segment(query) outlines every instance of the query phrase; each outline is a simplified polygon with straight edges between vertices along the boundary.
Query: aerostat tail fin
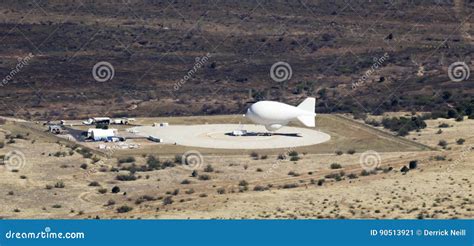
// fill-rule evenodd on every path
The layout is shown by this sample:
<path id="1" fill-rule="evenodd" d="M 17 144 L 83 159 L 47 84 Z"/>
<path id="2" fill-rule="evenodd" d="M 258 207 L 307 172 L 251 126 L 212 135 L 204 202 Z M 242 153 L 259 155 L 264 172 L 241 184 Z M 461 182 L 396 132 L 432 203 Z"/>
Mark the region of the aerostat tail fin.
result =
<path id="1" fill-rule="evenodd" d="M 305 114 L 297 117 L 297 118 L 301 123 L 307 127 L 315 127 L 315 104 L 316 100 L 312 97 L 308 97 L 308 98 L 298 105 L 297 108 L 301 109 L 309 113 Z"/>
<path id="2" fill-rule="evenodd" d="M 311 113 L 315 113 L 315 107 L 316 99 L 313 97 L 309 97 L 306 99 L 296 107 L 299 108 L 303 110 L 311 112 Z"/>

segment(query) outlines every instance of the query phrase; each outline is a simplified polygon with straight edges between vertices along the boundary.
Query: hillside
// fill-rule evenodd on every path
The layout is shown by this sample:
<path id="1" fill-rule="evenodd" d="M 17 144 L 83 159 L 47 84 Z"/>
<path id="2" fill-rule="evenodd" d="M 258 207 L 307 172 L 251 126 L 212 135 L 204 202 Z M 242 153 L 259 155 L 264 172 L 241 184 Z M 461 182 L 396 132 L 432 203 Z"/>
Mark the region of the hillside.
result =
<path id="1" fill-rule="evenodd" d="M 372 1 L 247 1 L 95 1 L 16 1 L 8 0 L 0 2 L 0 73 L 3 77 L 0 93 L 0 114 L 32 119 L 78 118 L 102 114 L 117 116 L 153 116 L 240 113 L 249 101 L 269 99 L 295 103 L 310 95 L 318 97 L 317 112 L 341 112 L 426 111 L 454 108 L 464 114 L 473 114 L 474 76 L 458 83 L 448 78 L 448 66 L 454 62 L 462 61 L 472 68 L 474 1 Z M 271 66 L 281 60 L 291 65 L 291 79 L 281 82 L 274 81 L 270 75 Z M 100 83 L 93 77 L 93 67 L 100 62 L 109 62 L 113 68 L 113 78 Z"/>

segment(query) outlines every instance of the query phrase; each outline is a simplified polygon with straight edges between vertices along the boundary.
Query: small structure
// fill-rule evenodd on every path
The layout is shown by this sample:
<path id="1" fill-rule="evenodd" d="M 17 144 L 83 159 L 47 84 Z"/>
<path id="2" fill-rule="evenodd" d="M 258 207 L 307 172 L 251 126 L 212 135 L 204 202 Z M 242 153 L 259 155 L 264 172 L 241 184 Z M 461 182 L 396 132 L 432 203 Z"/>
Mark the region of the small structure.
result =
<path id="1" fill-rule="evenodd" d="M 232 132 L 232 136 L 243 136 L 247 135 L 247 131 L 245 130 L 235 130 L 233 131 Z"/>
<path id="2" fill-rule="evenodd" d="M 118 124 L 125 125 L 131 123 L 129 122 L 136 120 L 133 118 L 127 118 L 123 117 L 125 118 L 118 118 L 112 119 L 111 123 L 114 124 Z"/>
<path id="3" fill-rule="evenodd" d="M 48 131 L 54 134 L 60 134 L 62 131 L 62 127 L 59 125 L 49 125 L 48 127 Z"/>
<path id="4" fill-rule="evenodd" d="M 87 138 L 89 138 L 95 141 L 108 141 L 110 137 L 111 138 L 116 136 L 117 130 L 115 129 L 106 129 L 92 128 L 88 130 L 87 134 Z"/>
<path id="5" fill-rule="evenodd" d="M 162 143 L 163 141 L 164 140 L 160 138 L 152 135 L 151 134 L 148 138 L 148 140 L 159 143 Z"/>
<path id="6" fill-rule="evenodd" d="M 83 121 L 84 126 L 85 125 L 87 125 L 100 124 L 109 125 L 111 123 L 111 119 L 108 117 L 96 117 L 92 118 L 87 119 L 89 120 Z"/>
<path id="7" fill-rule="evenodd" d="M 161 124 L 160 122 L 160 127 L 165 127 L 169 126 L 169 123 L 167 122 L 162 122 Z"/>

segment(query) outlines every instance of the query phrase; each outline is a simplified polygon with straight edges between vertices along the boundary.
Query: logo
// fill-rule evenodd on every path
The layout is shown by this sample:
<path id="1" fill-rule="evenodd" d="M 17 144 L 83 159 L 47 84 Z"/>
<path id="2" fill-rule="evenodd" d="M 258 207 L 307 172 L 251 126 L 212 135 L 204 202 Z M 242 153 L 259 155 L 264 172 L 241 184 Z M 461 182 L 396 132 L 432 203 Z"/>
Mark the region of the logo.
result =
<path id="1" fill-rule="evenodd" d="M 191 170 L 196 170 L 201 168 L 203 164 L 203 156 L 197 151 L 192 150 L 184 153 L 181 158 L 182 163 L 184 168 Z"/>
<path id="2" fill-rule="evenodd" d="M 380 166 L 381 162 L 381 158 L 377 151 L 369 150 L 361 154 L 360 159 L 360 165 L 364 170 L 369 171 L 375 170 L 376 168 Z"/>
<path id="3" fill-rule="evenodd" d="M 18 151 L 11 151 L 7 153 L 4 158 L 4 162 L 7 169 L 11 171 L 14 170 L 19 170 L 25 166 L 26 160 L 25 156 L 22 152 Z"/>
<path id="4" fill-rule="evenodd" d="M 92 74 L 94 78 L 97 82 L 105 82 L 113 79 L 115 73 L 114 68 L 109 62 L 102 61 L 95 64 L 92 70 Z"/>
<path id="5" fill-rule="evenodd" d="M 468 79 L 470 75 L 470 69 L 468 65 L 464 62 L 453 62 L 448 68 L 448 75 L 451 81 L 455 82 L 459 82 Z"/>
<path id="6" fill-rule="evenodd" d="M 292 76 L 292 69 L 290 65 L 288 63 L 280 61 L 281 62 L 274 63 L 271 68 L 270 71 L 270 77 L 276 82 L 281 82 L 290 80 Z"/>

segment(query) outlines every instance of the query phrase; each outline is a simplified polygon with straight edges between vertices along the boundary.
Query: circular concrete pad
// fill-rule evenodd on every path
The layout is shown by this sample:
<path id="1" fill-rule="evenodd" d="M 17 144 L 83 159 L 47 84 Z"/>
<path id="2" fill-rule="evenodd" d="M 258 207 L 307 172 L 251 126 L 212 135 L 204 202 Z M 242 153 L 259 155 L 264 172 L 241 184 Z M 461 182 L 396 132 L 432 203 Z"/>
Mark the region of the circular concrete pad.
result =
<path id="1" fill-rule="evenodd" d="M 330 140 L 330 136 L 322 132 L 306 128 L 291 127 L 285 126 L 275 132 L 270 136 L 262 134 L 267 132 L 264 126 L 257 125 L 221 124 L 208 124 L 204 125 L 173 125 L 161 127 L 145 126 L 135 127 L 136 134 L 144 137 L 153 136 L 162 139 L 164 143 L 176 144 L 185 146 L 220 149 L 261 149 L 284 148 L 313 145 L 325 142 Z M 235 130 L 246 130 L 249 134 L 245 136 L 232 136 L 231 133 Z"/>

